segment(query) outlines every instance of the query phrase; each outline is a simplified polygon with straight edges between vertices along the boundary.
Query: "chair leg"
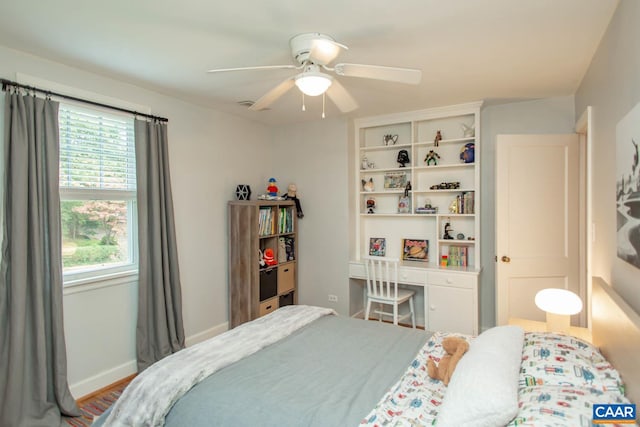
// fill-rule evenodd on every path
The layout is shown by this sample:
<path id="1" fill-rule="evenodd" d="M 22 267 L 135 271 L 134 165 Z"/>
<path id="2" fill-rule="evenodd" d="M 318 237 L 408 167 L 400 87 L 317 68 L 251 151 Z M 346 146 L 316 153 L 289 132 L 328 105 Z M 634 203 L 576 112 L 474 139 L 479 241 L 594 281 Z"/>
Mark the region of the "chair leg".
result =
<path id="1" fill-rule="evenodd" d="M 364 320 L 369 320 L 369 317 L 371 305 L 371 300 L 369 299 L 367 299 L 367 304 L 365 313 L 365 317 Z"/>
<path id="2" fill-rule="evenodd" d="M 393 324 L 397 326 L 398 324 L 398 304 L 396 303 L 394 304 L 393 305 Z"/>
<path id="3" fill-rule="evenodd" d="M 415 314 L 413 298 L 413 296 L 411 296 L 409 300 L 410 307 L 411 313 L 412 325 L 413 329 L 416 329 Z"/>

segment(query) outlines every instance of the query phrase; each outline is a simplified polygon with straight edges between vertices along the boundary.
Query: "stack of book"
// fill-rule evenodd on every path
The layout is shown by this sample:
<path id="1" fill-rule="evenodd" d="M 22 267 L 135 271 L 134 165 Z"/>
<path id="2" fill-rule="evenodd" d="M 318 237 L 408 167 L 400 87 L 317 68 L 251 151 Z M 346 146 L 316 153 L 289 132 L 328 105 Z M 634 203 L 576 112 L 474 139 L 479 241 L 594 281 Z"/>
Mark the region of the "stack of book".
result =
<path id="1" fill-rule="evenodd" d="M 438 210 L 438 208 L 436 207 L 418 207 L 415 209 L 415 213 L 418 214 L 436 214 Z"/>
<path id="2" fill-rule="evenodd" d="M 475 196 L 473 191 L 469 192 L 464 192 L 456 197 L 456 211 L 452 213 L 463 214 L 475 214 L 474 200 Z"/>
<path id="3" fill-rule="evenodd" d="M 459 266 L 466 267 L 468 264 L 468 247 L 464 246 L 450 246 L 448 250 L 448 266 Z"/>
<path id="4" fill-rule="evenodd" d="M 279 234 L 288 233 L 294 233 L 294 223 L 293 212 L 294 212 L 293 208 L 282 207 L 280 208 L 279 223 Z"/>
<path id="5" fill-rule="evenodd" d="M 259 236 L 265 236 L 270 235 L 275 233 L 275 219 L 273 214 L 273 210 L 269 207 L 261 207 L 259 211 Z"/>

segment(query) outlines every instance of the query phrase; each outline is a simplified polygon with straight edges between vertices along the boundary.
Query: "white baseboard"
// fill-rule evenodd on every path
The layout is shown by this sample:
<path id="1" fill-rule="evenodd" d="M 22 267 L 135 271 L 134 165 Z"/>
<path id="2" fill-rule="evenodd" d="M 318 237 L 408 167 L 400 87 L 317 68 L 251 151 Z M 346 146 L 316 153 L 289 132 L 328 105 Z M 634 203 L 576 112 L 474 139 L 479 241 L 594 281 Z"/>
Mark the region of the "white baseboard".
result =
<path id="1" fill-rule="evenodd" d="M 186 347 L 188 347 L 216 336 L 228 330 L 228 322 L 224 322 L 224 323 L 185 338 L 185 343 Z"/>
<path id="2" fill-rule="evenodd" d="M 73 396 L 78 399 L 112 384 L 137 372 L 137 365 L 135 360 L 132 360 L 116 367 L 102 372 L 86 379 L 70 385 L 70 390 Z"/>
<path id="3" fill-rule="evenodd" d="M 87 395 L 110 385 L 137 372 L 137 365 L 136 360 L 132 360 L 123 364 L 97 374 L 74 384 L 70 384 L 70 390 L 73 396 L 77 399 Z M 185 338 L 185 345 L 188 347 L 218 335 L 228 330 L 228 322 L 223 323 L 206 330 Z"/>

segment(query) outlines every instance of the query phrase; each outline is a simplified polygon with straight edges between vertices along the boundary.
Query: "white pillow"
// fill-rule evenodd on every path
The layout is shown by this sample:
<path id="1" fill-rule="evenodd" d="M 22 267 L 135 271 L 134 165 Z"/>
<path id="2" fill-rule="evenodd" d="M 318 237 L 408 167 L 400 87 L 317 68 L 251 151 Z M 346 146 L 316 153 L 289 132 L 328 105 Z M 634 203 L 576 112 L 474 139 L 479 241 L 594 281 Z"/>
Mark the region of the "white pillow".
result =
<path id="1" fill-rule="evenodd" d="M 436 425 L 440 427 L 487 426 L 493 427 L 506 425 L 518 412 L 518 384 L 524 336 L 524 331 L 519 326 L 501 326 L 487 330 L 471 342 L 469 350 L 462 358 L 455 369 L 438 415 Z"/>

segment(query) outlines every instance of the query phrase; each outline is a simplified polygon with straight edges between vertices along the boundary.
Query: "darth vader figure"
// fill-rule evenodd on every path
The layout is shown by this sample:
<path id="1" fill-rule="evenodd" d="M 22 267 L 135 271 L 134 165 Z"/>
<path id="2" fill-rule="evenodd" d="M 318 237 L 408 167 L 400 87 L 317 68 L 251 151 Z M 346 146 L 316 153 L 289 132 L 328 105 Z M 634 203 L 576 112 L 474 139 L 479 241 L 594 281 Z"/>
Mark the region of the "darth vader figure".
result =
<path id="1" fill-rule="evenodd" d="M 403 149 L 398 152 L 397 161 L 400 165 L 400 167 L 405 167 L 410 161 L 408 153 L 408 151 Z"/>

